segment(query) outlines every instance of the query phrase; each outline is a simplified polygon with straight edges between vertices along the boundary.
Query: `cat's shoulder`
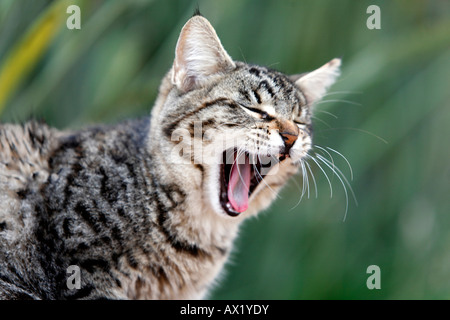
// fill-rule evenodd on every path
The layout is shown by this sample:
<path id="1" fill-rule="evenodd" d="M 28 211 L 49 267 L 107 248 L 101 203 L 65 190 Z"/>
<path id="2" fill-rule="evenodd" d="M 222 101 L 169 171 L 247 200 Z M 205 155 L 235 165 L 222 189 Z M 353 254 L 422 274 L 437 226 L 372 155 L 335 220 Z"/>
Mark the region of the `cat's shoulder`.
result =
<path id="1" fill-rule="evenodd" d="M 22 188 L 32 181 L 42 181 L 46 179 L 48 175 L 48 155 L 55 146 L 57 138 L 60 133 L 56 130 L 51 128 L 44 123 L 36 121 L 32 121 L 22 124 L 0 124 L 0 189 L 15 191 Z"/>
<path id="2" fill-rule="evenodd" d="M 48 161 L 49 154 L 53 149 L 58 137 L 61 133 L 42 122 L 35 121 L 31 121 L 21 124 L 0 124 L 0 230 L 3 240 L 7 239 L 11 240 L 16 238 L 19 234 L 25 222 L 19 213 L 22 209 L 22 200 L 26 194 L 38 189 L 48 178 L 50 173 Z"/>

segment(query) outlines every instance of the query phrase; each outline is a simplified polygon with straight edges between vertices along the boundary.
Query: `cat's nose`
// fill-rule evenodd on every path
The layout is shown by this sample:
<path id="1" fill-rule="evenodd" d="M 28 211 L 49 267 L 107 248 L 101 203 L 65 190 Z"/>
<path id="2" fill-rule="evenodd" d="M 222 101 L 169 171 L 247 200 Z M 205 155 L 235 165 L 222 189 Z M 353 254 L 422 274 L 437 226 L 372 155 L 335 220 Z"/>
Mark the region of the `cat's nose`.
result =
<path id="1" fill-rule="evenodd" d="M 285 122 L 280 123 L 279 133 L 285 144 L 284 151 L 283 153 L 286 155 L 289 155 L 289 152 L 292 147 L 298 138 L 299 134 L 299 130 L 298 126 L 293 123 L 289 121 L 285 121 Z"/>
<path id="2" fill-rule="evenodd" d="M 286 146 L 290 148 L 294 144 L 298 137 L 298 133 L 288 132 L 280 132 L 280 134 Z"/>
<path id="3" fill-rule="evenodd" d="M 298 133 L 288 132 L 280 132 L 280 134 L 285 144 L 285 148 L 284 152 L 287 156 L 288 155 L 290 150 L 296 141 L 298 137 Z"/>

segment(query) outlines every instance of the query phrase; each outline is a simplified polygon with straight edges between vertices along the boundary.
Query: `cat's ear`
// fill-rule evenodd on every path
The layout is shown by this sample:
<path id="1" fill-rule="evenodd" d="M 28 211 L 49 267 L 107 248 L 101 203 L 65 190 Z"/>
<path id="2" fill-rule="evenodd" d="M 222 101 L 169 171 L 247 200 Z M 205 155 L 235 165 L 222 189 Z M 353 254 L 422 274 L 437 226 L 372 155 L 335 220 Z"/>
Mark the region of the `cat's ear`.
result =
<path id="1" fill-rule="evenodd" d="M 179 37 L 176 48 L 175 59 L 172 70 L 172 83 L 180 90 L 186 92 L 205 84 L 209 77 L 215 74 L 228 71 L 235 68 L 235 64 L 223 47 L 214 29 L 207 19 L 197 14 L 189 20 L 184 26 Z"/>
<path id="2" fill-rule="evenodd" d="M 311 72 L 295 76 L 291 76 L 291 78 L 304 94 L 307 101 L 307 104 L 311 106 L 313 104 L 324 96 L 329 87 L 333 84 L 340 73 L 341 59 L 335 58 L 327 63 L 321 67 Z"/>

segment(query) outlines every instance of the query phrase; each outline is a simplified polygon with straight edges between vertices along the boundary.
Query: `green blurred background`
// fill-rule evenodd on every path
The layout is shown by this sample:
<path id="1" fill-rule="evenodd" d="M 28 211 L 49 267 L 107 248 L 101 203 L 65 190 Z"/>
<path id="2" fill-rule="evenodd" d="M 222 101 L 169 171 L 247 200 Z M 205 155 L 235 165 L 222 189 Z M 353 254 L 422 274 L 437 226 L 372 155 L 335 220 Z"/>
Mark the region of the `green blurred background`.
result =
<path id="1" fill-rule="evenodd" d="M 311 180 L 309 198 L 305 195 L 300 203 L 302 177 L 296 177 L 282 193 L 281 198 L 265 213 L 244 223 L 231 260 L 221 280 L 211 295 L 211 299 L 450 299 L 450 293 L 450 76 L 450 2 L 445 0 L 415 1 L 280 0 L 174 1 L 170 0 L 90 1 L 0 0 L 0 121 L 5 122 L 21 122 L 31 118 L 39 118 L 58 128 L 76 128 L 97 122 L 113 122 L 149 114 L 161 79 L 172 63 L 178 33 L 198 5 L 203 15 L 211 21 L 229 54 L 235 59 L 269 66 L 289 74 L 311 70 L 338 56 L 343 58 L 342 76 L 323 101 L 317 105 L 315 117 L 315 144 L 340 151 L 352 165 L 354 178 L 350 183 L 358 203 L 349 198 L 347 214 L 345 193 L 337 177 L 327 170 L 334 191 L 331 199 L 328 181 L 318 167 L 311 163 L 317 183 L 317 197 Z M 366 26 L 367 6 L 377 4 L 381 10 L 381 30 L 369 30 Z M 81 7 L 81 30 L 68 30 L 66 9 L 71 3 Z M 378 265 L 381 270 L 381 290 L 369 290 L 366 285 L 368 265 Z M 335 162 L 349 180 L 351 172 L 345 161 L 333 152 Z"/>

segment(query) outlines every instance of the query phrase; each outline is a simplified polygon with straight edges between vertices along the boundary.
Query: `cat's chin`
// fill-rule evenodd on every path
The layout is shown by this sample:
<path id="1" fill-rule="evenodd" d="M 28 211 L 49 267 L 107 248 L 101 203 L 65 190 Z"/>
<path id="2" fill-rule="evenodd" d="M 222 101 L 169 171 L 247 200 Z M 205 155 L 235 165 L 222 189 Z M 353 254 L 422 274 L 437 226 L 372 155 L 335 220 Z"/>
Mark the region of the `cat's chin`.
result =
<path id="1" fill-rule="evenodd" d="M 278 168 L 280 163 L 286 159 L 286 155 L 281 154 L 276 156 L 270 155 L 254 155 L 244 151 L 240 152 L 236 149 L 229 149 L 223 153 L 223 161 L 219 166 L 219 202 L 222 209 L 229 217 L 237 217 L 248 211 L 253 195 L 260 185 L 267 185 L 265 178 L 269 175 L 276 174 L 274 167 Z"/>

